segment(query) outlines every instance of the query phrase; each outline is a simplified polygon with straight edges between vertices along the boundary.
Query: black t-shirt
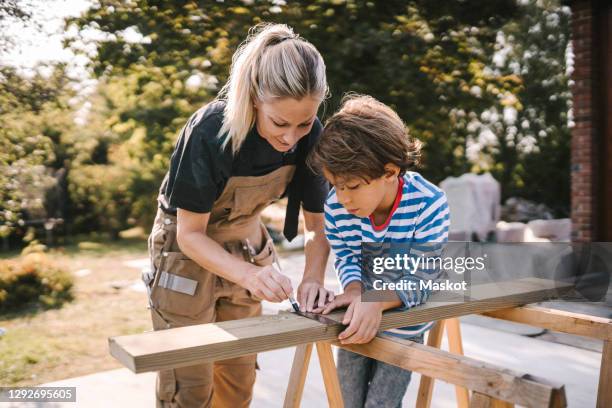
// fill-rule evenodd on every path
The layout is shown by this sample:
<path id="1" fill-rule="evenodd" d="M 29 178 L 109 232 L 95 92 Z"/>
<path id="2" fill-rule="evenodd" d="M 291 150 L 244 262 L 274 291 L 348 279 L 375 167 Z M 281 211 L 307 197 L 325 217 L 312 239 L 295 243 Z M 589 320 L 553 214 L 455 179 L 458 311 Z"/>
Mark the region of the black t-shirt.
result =
<path id="1" fill-rule="evenodd" d="M 322 131 L 321 122 L 316 118 L 309 134 L 303 137 L 297 145 L 303 145 L 302 149 L 296 147 L 289 152 L 279 152 L 257 133 L 256 126 L 251 129 L 237 155 L 232 155 L 231 142 L 222 150 L 223 139 L 217 136 L 222 125 L 224 101 L 214 101 L 197 111 L 189 120 L 181 132 L 171 158 L 170 169 L 161 185 L 159 205 L 166 212 L 175 213 L 177 208 L 199 213 L 210 212 L 214 203 L 221 195 L 229 178 L 233 176 L 263 176 L 287 164 L 297 164 L 296 172 L 293 178 L 298 177 L 301 193 L 302 208 L 310 212 L 322 213 L 324 209 L 324 204 L 329 188 L 328 184 L 322 176 L 313 173 L 304 163 L 304 157 L 318 139 Z"/>

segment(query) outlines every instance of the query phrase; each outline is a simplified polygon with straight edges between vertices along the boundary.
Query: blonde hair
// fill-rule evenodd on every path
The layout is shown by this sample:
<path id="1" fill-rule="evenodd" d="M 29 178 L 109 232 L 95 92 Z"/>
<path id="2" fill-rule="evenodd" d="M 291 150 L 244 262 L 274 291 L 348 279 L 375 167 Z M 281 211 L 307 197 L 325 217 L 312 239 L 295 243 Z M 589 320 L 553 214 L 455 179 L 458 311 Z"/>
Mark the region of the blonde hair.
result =
<path id="1" fill-rule="evenodd" d="M 288 25 L 261 23 L 251 29 L 247 38 L 233 55 L 229 79 L 220 92 L 217 99 L 226 101 L 223 123 L 218 136 L 228 135 L 223 142 L 223 149 L 231 141 L 233 155 L 239 150 L 255 121 L 254 102 L 265 101 L 271 98 L 284 98 L 289 97 L 299 100 L 307 96 L 324 99 L 328 92 L 324 62 L 320 54 L 313 45 L 300 37 Z"/>

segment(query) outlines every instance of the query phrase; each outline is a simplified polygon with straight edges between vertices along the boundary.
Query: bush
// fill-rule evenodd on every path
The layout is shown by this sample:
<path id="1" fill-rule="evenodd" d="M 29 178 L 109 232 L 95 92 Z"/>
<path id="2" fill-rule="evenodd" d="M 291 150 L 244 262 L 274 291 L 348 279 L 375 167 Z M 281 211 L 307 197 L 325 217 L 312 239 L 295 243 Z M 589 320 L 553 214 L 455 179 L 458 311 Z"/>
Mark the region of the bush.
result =
<path id="1" fill-rule="evenodd" d="M 38 252 L 31 252 L 15 260 L 0 260 L 0 313 L 4 313 L 18 310 L 28 306 L 35 306 L 45 308 L 52 308 L 61 306 L 64 302 L 72 300 L 72 295 L 71 291 L 73 284 L 71 275 L 66 271 L 48 259 L 44 253 Z"/>
<path id="2" fill-rule="evenodd" d="M 68 179 L 68 188 L 71 200 L 74 208 L 73 215 L 74 228 L 75 232 L 82 232 L 101 231 L 110 233 L 112 237 L 117 238 L 120 231 L 130 227 L 128 220 L 130 211 L 129 188 L 131 174 L 120 166 L 100 165 L 86 165 L 73 169 L 70 173 Z"/>

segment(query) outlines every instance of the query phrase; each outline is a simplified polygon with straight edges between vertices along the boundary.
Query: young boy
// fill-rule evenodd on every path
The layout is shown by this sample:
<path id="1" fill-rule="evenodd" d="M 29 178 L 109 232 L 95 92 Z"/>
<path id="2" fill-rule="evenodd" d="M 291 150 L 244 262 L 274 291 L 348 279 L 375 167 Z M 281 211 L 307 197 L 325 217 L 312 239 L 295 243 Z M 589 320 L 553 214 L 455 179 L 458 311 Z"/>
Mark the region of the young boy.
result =
<path id="1" fill-rule="evenodd" d="M 321 171 L 333 187 L 327 198 L 325 209 L 326 234 L 335 255 L 335 268 L 344 291 L 331 302 L 315 311 L 326 314 L 338 307 L 348 306 L 343 322 L 347 327 L 338 337 L 342 344 L 367 343 L 377 334 L 383 310 L 401 307 L 406 309 L 424 302 L 430 293 L 420 289 L 391 292 L 391 299 L 383 301 L 362 301 L 361 243 L 416 245 L 434 243 L 440 248 L 448 238 L 449 214 L 445 193 L 417 173 L 406 171 L 415 165 L 421 145 L 409 137 L 404 123 L 392 109 L 369 96 L 350 96 L 338 112 L 329 119 L 318 143 L 314 148 L 308 160 L 310 167 Z M 345 407 L 401 407 L 401 402 L 410 381 L 411 372 L 341 349 L 338 352 L 338 369 Z M 389 330 L 385 333 L 422 343 L 424 334 L 433 324 L 425 323 L 420 325 Z M 418 271 L 415 276 L 427 275 L 432 270 Z"/>

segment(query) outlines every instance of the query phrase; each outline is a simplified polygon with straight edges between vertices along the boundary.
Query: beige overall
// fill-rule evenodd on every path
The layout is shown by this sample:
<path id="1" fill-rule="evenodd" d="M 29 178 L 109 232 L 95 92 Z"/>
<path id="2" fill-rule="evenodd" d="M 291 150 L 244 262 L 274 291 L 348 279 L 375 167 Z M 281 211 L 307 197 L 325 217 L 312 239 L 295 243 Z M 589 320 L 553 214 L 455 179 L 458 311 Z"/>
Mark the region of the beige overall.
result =
<path id="1" fill-rule="evenodd" d="M 153 273 L 144 281 L 148 284 L 153 325 L 154 330 L 253 317 L 261 314 L 261 303 L 244 288 L 204 269 L 181 252 L 176 241 L 176 217 L 159 210 L 149 240 L 149 251 Z M 260 212 L 272 202 L 278 200 L 285 191 L 293 176 L 295 165 L 286 165 L 264 176 L 250 177 L 230 177 L 221 195 L 212 208 L 206 234 L 235 256 L 262 266 L 272 264 L 276 255 L 274 245 L 260 219 Z M 157 407 L 216 407 L 229 408 L 248 407 L 252 398 L 252 391 L 255 380 L 256 354 L 237 358 L 158 372 L 156 391 Z M 256 251 L 252 257 L 246 250 L 247 241 Z"/>

